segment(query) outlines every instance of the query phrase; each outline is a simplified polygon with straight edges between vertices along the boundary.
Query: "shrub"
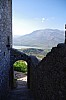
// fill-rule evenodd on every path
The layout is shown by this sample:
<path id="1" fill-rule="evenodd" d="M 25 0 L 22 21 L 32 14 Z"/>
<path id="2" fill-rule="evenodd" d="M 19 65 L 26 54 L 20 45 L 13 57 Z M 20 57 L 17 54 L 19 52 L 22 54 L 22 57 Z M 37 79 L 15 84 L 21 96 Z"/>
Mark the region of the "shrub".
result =
<path id="1" fill-rule="evenodd" d="M 14 64 L 14 70 L 17 71 L 25 73 L 27 72 L 27 63 L 25 61 L 21 60 L 20 61 L 16 61 Z"/>

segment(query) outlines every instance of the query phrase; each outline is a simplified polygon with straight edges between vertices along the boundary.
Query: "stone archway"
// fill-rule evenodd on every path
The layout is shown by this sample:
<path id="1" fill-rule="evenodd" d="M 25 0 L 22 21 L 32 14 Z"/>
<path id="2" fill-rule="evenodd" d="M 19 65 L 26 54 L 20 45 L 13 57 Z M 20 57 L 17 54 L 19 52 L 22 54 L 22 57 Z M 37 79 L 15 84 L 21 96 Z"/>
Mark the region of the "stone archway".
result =
<path id="1" fill-rule="evenodd" d="M 10 66 L 11 66 L 10 70 L 9 74 L 10 72 L 10 79 L 9 77 L 10 81 L 9 79 L 9 84 L 12 90 L 14 87 L 14 70 L 13 65 L 16 61 L 21 60 L 22 60 L 26 61 L 28 66 L 27 67 L 27 87 L 30 88 L 30 70 L 31 62 L 31 58 L 25 54 L 21 52 L 16 49 L 13 49 L 12 47 L 11 51 L 10 55 L 11 53 L 10 57 L 11 61 L 10 62 Z"/>
<path id="2" fill-rule="evenodd" d="M 13 65 L 14 69 L 14 87 L 16 88 L 27 87 L 27 67 L 28 65 L 26 61 L 22 60 L 20 60 L 16 61 Z"/>

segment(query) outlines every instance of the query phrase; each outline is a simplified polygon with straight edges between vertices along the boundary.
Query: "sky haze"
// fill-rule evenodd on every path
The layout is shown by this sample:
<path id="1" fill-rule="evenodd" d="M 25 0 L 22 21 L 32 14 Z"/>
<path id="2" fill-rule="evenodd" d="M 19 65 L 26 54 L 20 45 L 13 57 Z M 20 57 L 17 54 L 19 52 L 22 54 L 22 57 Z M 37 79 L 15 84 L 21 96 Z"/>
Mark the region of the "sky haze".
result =
<path id="1" fill-rule="evenodd" d="M 65 14 L 66 8 L 66 0 L 13 0 L 12 8 L 13 12 L 12 14 L 13 16 L 13 35 L 24 35 L 30 33 L 35 30 L 44 29 L 50 28 L 53 29 L 57 29 L 64 30 L 64 25 L 66 22 L 66 12 Z"/>

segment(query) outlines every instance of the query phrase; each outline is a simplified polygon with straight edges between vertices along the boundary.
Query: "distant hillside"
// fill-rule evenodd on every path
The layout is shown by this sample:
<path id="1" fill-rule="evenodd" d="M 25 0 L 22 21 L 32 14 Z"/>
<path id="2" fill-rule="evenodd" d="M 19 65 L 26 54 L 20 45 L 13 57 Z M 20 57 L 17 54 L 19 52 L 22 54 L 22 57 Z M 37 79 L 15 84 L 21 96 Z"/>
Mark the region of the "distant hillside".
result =
<path id="1" fill-rule="evenodd" d="M 20 51 L 28 55 L 32 55 L 38 57 L 36 58 L 41 59 L 45 57 L 47 53 L 51 51 L 51 49 L 43 49 L 31 48 L 24 48 L 26 49 L 22 48 L 24 49 L 17 49 Z"/>
<path id="2" fill-rule="evenodd" d="M 32 33 L 22 36 L 17 36 L 19 37 L 16 36 L 14 37 L 13 44 L 19 46 L 30 46 L 33 47 L 31 46 L 35 47 L 39 47 L 47 49 L 48 48 L 52 48 L 52 47 L 57 45 L 59 43 L 63 43 L 64 41 L 64 32 L 60 30 L 56 29 L 45 29 L 43 30 L 37 30 L 32 32 Z"/>

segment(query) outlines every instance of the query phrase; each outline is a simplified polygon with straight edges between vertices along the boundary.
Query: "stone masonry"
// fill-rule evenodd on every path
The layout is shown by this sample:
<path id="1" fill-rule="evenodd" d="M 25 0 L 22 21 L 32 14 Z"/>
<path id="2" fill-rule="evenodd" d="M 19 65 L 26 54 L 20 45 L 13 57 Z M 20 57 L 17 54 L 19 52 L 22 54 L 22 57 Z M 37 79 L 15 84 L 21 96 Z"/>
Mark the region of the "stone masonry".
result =
<path id="1" fill-rule="evenodd" d="M 30 80 L 31 84 L 30 82 L 30 88 L 33 92 L 35 96 L 36 100 L 65 100 L 66 96 L 66 45 L 64 44 L 58 44 L 58 45 L 57 47 L 53 47 L 51 51 L 51 52 L 48 53 L 45 58 L 41 59 L 43 60 L 38 64 L 39 65 L 35 67 L 31 67 L 30 70 L 30 76 L 31 76 Z"/>
<path id="2" fill-rule="evenodd" d="M 12 0 L 0 0 L 0 100 L 7 100 L 6 98 L 9 91 L 9 90 L 13 88 L 13 71 L 13 65 L 15 61 L 20 60 L 25 60 L 27 62 L 28 66 L 28 83 L 28 88 L 32 91 L 34 95 L 36 100 L 65 100 L 66 94 L 66 44 L 58 44 L 58 46 L 52 48 L 51 52 L 50 52 L 39 62 L 37 58 L 34 56 L 29 56 L 23 53 L 18 51 L 18 50 L 12 48 Z"/>
<path id="3" fill-rule="evenodd" d="M 36 66 L 39 62 L 39 60 L 34 56 L 29 56 L 25 54 L 24 53 L 17 50 L 18 49 L 11 48 L 10 53 L 10 61 L 11 71 L 10 80 L 12 89 L 14 85 L 13 86 L 14 81 L 13 83 L 13 76 L 14 78 L 13 73 L 13 65 L 16 61 L 21 60 L 23 60 L 27 62 L 27 71 L 28 69 L 27 74 L 27 85 L 29 89 L 30 87 L 30 67 Z"/>
<path id="4" fill-rule="evenodd" d="M 11 7 L 12 9 L 11 4 L 11 0 L 0 0 L 0 100 L 1 100 L 3 96 L 5 98 L 6 95 L 8 90 L 9 90 L 9 77 L 10 63 L 10 52 L 9 48 L 12 47 L 12 17 L 11 13 L 12 15 L 11 10 L 12 12 Z"/>

